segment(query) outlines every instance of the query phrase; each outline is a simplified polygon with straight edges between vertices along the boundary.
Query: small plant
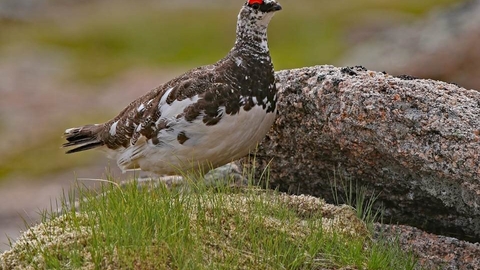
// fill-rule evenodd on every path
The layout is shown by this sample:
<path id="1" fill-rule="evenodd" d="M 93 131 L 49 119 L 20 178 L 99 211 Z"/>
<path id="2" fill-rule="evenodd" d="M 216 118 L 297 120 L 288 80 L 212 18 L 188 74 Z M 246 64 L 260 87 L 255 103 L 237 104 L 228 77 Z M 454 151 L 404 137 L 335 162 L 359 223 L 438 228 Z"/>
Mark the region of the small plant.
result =
<path id="1" fill-rule="evenodd" d="M 335 173 L 332 186 L 332 193 L 335 204 L 339 204 L 343 203 L 354 208 L 358 218 L 364 221 L 368 229 L 373 236 L 374 232 L 374 222 L 382 222 L 382 208 L 373 209 L 376 202 L 380 194 L 369 193 L 368 188 L 360 185 L 349 178 L 344 176 L 339 173 Z M 400 247 L 400 243 L 398 238 L 392 239 L 388 239 L 382 232 L 374 239 L 374 243 L 371 247 L 371 255 L 366 268 L 369 269 L 418 269 L 417 265 L 417 260 L 412 252 L 404 252 Z M 382 250 L 382 252 L 377 251 Z"/>
<path id="2" fill-rule="evenodd" d="M 358 185 L 358 183 L 349 178 L 336 173 L 334 176 L 332 185 L 332 193 L 335 204 L 339 204 L 343 203 L 353 207 L 357 213 L 357 217 L 369 224 L 381 220 L 381 216 L 382 208 L 373 209 L 376 201 L 377 201 L 379 194 L 371 193 L 367 187 Z"/>

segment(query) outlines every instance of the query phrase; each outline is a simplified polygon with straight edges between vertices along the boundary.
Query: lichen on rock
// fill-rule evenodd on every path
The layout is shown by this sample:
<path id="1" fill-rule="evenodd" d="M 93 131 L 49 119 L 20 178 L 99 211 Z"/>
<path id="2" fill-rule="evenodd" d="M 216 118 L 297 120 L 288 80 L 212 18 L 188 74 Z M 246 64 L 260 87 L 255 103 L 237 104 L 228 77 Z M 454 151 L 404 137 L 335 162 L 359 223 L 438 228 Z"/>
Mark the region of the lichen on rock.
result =
<path id="1" fill-rule="evenodd" d="M 480 241 L 480 91 L 468 90 L 456 85 L 438 81 L 393 76 L 359 67 L 315 66 L 276 72 L 276 77 L 279 94 L 277 119 L 256 153 L 257 171 L 262 171 L 269 165 L 270 185 L 284 191 L 290 191 L 317 196 L 333 202 L 332 185 L 334 178 L 345 178 L 368 188 L 370 194 L 379 194 L 376 206 L 385 206 L 385 220 L 416 226 L 428 231 L 444 233 L 472 241 Z"/>

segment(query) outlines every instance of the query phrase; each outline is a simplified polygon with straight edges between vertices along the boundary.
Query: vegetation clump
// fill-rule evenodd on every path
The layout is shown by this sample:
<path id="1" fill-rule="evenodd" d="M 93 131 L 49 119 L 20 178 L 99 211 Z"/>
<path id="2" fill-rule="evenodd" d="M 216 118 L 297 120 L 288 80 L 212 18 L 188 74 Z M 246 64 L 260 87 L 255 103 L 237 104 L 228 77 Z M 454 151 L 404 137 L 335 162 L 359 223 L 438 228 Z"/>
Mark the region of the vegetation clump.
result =
<path id="1" fill-rule="evenodd" d="M 333 206 L 320 199 L 303 195 L 297 196 L 251 187 L 209 187 L 193 182 L 188 189 L 159 187 L 139 188 L 135 181 L 120 188 L 113 184 L 104 185 L 99 194 L 82 188 L 76 190 L 77 196 L 71 196 L 71 203 L 76 203 L 76 209 L 71 209 L 64 201 L 61 214 L 45 214 L 43 222 L 27 230 L 8 251 L 0 255 L 0 261 L 3 269 L 198 269 L 335 269 L 349 267 L 353 269 L 414 269 L 415 261 L 412 256 L 382 242 L 372 241 L 367 225 L 357 217 L 354 209 L 349 206 Z"/>

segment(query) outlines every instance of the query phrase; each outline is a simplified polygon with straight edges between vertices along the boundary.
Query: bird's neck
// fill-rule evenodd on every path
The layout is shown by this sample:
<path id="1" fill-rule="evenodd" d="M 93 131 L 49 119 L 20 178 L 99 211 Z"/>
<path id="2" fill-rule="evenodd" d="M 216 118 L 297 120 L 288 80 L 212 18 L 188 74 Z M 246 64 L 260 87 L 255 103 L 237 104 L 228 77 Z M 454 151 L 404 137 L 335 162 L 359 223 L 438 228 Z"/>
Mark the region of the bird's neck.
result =
<path id="1" fill-rule="evenodd" d="M 237 23 L 236 40 L 235 45 L 233 49 L 255 53 L 265 54 L 269 53 L 267 34 L 267 27 L 262 25 L 257 25 L 248 21 L 239 20 Z"/>

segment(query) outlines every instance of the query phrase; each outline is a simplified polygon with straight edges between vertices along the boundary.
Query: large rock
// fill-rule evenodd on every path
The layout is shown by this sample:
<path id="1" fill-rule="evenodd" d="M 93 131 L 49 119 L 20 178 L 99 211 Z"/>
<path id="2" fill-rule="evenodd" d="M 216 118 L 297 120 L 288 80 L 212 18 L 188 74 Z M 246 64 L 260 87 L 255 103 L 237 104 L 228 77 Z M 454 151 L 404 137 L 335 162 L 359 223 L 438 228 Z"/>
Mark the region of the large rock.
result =
<path id="1" fill-rule="evenodd" d="M 332 188 L 335 180 L 347 179 L 355 184 L 368 187 L 368 193 L 379 195 L 376 207 L 385 207 L 383 220 L 416 226 L 428 231 L 474 241 L 480 241 L 480 92 L 437 81 L 413 79 L 405 76 L 400 78 L 358 67 L 341 69 L 331 66 L 317 66 L 302 69 L 281 71 L 276 74 L 279 97 L 278 106 L 279 114 L 273 127 L 255 154 L 260 170 L 270 163 L 269 175 L 270 185 L 286 191 L 316 195 L 332 201 Z"/>
<path id="2" fill-rule="evenodd" d="M 416 228 L 402 225 L 393 225 L 375 224 L 375 234 L 378 238 L 380 236 L 391 240 L 394 244 L 397 240 L 403 251 L 411 251 L 418 259 L 418 264 L 425 269 L 447 269 L 451 270 L 458 269 L 480 269 L 480 243 L 474 244 L 459 240 L 454 238 L 436 235 L 427 233 Z"/>

